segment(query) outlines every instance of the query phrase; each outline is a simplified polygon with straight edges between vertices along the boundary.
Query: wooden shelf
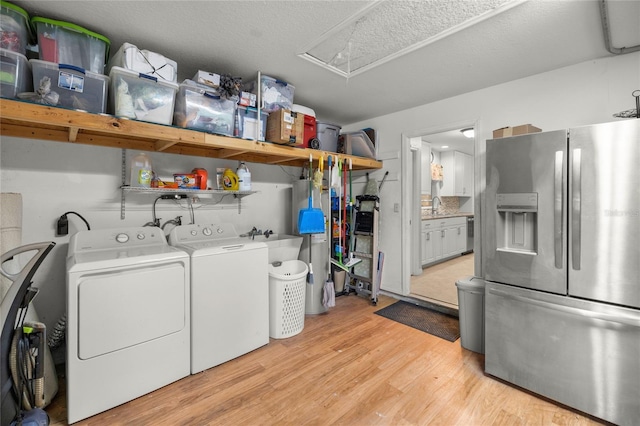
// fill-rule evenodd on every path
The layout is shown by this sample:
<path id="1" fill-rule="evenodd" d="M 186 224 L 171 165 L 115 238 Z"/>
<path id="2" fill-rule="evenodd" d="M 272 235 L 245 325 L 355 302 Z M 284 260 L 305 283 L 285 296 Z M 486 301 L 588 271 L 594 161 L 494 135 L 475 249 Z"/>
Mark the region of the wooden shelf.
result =
<path id="1" fill-rule="evenodd" d="M 310 153 L 316 161 L 322 155 L 326 163 L 329 155 L 352 159 L 353 170 L 382 169 L 382 162 L 371 159 L 304 148 L 298 148 L 270 143 L 217 135 L 176 127 L 119 118 L 105 114 L 96 114 L 8 99 L 0 99 L 0 113 L 1 135 L 7 136 L 109 147 L 236 160 L 258 163 L 299 167 L 309 162 Z"/>

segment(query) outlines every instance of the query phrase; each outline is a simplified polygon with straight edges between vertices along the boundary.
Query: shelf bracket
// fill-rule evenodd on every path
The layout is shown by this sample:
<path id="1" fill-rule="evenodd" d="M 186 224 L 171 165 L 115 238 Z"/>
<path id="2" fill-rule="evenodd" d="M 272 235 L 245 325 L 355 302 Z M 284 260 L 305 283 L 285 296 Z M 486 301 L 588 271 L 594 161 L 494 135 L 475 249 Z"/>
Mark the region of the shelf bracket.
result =
<path id="1" fill-rule="evenodd" d="M 167 141 L 159 140 L 154 143 L 156 151 L 161 152 L 162 152 L 174 145 L 178 143 L 178 141 Z"/>
<path id="2" fill-rule="evenodd" d="M 69 126 L 69 131 L 68 138 L 69 142 L 76 142 L 78 133 L 79 133 L 79 128 L 77 127 L 72 127 L 74 126 L 70 127 Z"/>

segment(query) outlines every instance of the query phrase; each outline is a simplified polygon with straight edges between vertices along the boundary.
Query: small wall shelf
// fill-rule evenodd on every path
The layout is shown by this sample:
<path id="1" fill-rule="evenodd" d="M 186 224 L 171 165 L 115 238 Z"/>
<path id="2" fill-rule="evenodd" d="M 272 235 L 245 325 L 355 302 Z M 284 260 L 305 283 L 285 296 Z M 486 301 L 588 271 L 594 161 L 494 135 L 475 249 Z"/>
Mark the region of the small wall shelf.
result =
<path id="1" fill-rule="evenodd" d="M 121 219 L 125 219 L 125 208 L 126 194 L 151 194 L 157 196 L 172 194 L 178 196 L 183 195 L 191 199 L 202 195 L 211 196 L 212 199 L 222 200 L 226 196 L 233 196 L 233 198 L 238 200 L 238 213 L 241 213 L 241 199 L 249 195 L 256 193 L 256 191 L 242 191 L 220 190 L 179 189 L 163 188 L 147 188 L 139 187 L 121 186 L 122 195 L 121 204 Z"/>

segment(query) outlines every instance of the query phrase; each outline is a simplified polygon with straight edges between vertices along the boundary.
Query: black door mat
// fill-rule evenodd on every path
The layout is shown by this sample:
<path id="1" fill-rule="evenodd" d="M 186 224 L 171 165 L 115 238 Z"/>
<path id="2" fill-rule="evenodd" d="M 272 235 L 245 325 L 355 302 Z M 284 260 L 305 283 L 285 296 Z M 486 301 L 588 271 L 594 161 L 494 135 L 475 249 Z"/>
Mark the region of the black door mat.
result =
<path id="1" fill-rule="evenodd" d="M 459 324 L 458 318 L 451 316 L 417 305 L 403 301 L 399 301 L 375 312 L 376 314 L 433 335 L 451 342 L 455 341 L 460 337 Z"/>

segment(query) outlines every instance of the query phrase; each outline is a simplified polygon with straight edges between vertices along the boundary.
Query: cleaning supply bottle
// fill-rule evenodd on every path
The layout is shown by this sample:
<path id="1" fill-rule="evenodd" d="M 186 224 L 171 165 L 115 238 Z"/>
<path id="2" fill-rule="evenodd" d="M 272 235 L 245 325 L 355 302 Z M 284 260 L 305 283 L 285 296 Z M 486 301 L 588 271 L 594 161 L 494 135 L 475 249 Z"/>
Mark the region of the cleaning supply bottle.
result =
<path id="1" fill-rule="evenodd" d="M 239 191 L 251 191 L 251 174 L 249 170 L 244 162 L 240 162 L 240 164 L 236 172 L 238 177 L 239 185 Z"/>
<path id="2" fill-rule="evenodd" d="M 193 170 L 192 168 L 192 173 L 196 175 L 196 179 L 198 184 L 199 189 L 204 190 L 208 189 L 208 173 L 206 169 L 202 168 L 194 168 Z"/>
<path id="3" fill-rule="evenodd" d="M 130 187 L 138 187 L 149 188 L 151 187 L 152 173 L 152 165 L 148 156 L 144 153 L 140 153 L 131 158 L 130 173 Z"/>
<path id="4" fill-rule="evenodd" d="M 235 191 L 239 190 L 239 180 L 237 174 L 230 169 L 226 168 L 223 174 L 223 190 L 231 190 Z"/>

